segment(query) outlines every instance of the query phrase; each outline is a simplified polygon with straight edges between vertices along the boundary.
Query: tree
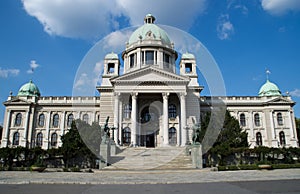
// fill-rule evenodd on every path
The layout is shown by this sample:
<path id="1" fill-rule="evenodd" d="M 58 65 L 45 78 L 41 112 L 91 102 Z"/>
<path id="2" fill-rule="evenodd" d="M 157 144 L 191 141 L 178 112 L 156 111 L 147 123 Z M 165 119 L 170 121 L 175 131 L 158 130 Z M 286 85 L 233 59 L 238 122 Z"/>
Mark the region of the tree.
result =
<path id="1" fill-rule="evenodd" d="M 2 138 L 3 126 L 0 125 L 0 141 Z"/>
<path id="2" fill-rule="evenodd" d="M 92 127 L 83 121 L 79 120 L 77 120 L 72 122 L 71 128 L 68 133 L 62 136 L 62 143 L 61 151 L 65 165 L 66 169 L 70 166 L 74 167 L 77 166 L 82 166 L 83 164 L 84 163 L 88 163 L 92 165 L 90 166 L 95 166 L 95 161 L 97 158 L 94 151 L 94 153 L 86 146 L 85 142 L 90 141 L 96 141 L 97 138 L 92 138 L 97 136 L 96 135 L 96 127 L 95 123 Z M 81 137 L 80 131 L 86 131 L 84 132 Z M 98 148 L 100 144 L 100 141 L 98 141 Z M 99 129 L 98 134 L 100 134 L 100 130 Z M 83 139 L 86 139 L 84 143 Z M 98 129 L 100 128 L 99 126 Z"/>
<path id="3" fill-rule="evenodd" d="M 226 156 L 232 154 L 233 149 L 231 148 L 242 148 L 249 147 L 247 139 L 247 133 L 240 127 L 239 123 L 240 122 L 230 115 L 229 111 L 226 111 L 225 118 L 223 126 L 220 130 L 218 137 L 214 143 L 212 147 L 208 152 L 208 153 L 216 155 L 219 157 L 221 164 L 224 164 Z M 210 115 L 208 112 L 201 120 L 201 130 L 199 140 L 200 138 L 200 142 L 202 142 L 210 121 Z"/>

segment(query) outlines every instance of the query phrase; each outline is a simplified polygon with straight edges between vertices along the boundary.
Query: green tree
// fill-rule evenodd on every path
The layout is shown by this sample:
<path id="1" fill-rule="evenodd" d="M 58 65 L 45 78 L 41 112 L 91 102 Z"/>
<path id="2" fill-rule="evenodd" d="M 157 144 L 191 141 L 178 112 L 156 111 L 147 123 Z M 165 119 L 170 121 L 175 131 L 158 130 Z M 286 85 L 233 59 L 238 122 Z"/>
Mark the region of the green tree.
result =
<path id="1" fill-rule="evenodd" d="M 296 124 L 296 129 L 298 141 L 299 144 L 300 138 L 300 118 L 295 118 Z"/>
<path id="2" fill-rule="evenodd" d="M 247 139 L 247 132 L 246 132 L 240 127 L 239 122 L 239 121 L 230 115 L 229 111 L 226 111 L 225 118 L 223 126 L 220 130 L 218 137 L 211 148 L 208 153 L 218 156 L 221 164 L 224 164 L 225 162 L 226 157 L 231 154 L 235 149 L 232 148 L 244 148 L 249 147 Z M 202 141 L 208 127 L 210 120 L 210 115 L 208 112 L 203 118 L 202 116 L 201 123 L 200 142 Z"/>
<path id="3" fill-rule="evenodd" d="M 84 122 L 80 120 L 77 120 L 72 123 L 71 128 L 66 134 L 62 136 L 62 143 L 61 151 L 65 165 L 66 168 L 69 168 L 69 166 L 75 167 L 76 166 L 82 166 L 83 163 L 88 163 L 92 166 L 96 165 L 95 164 L 96 156 L 86 145 L 83 140 L 84 138 L 86 142 L 90 140 L 97 141 L 91 137 L 95 137 L 96 132 L 91 129 L 95 129 L 96 126 L 92 127 Z M 80 131 L 85 131 L 81 137 Z M 98 147 L 100 144 L 100 142 L 98 142 Z"/>

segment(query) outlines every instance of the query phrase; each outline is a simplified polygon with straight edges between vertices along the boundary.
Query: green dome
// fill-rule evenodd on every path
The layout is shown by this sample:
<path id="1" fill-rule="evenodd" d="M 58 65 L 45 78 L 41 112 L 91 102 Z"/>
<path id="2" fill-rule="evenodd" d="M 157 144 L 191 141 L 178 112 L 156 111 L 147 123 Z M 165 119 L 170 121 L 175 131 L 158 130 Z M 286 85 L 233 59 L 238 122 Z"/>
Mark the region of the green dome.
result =
<path id="1" fill-rule="evenodd" d="M 260 88 L 259 92 L 259 96 L 281 96 L 281 92 L 276 84 L 273 83 L 268 80 L 267 80 L 265 84 Z"/>
<path id="2" fill-rule="evenodd" d="M 17 96 L 39 96 L 41 95 L 39 90 L 37 86 L 32 82 L 32 80 L 29 81 L 29 82 L 25 84 L 20 88 Z"/>
<path id="3" fill-rule="evenodd" d="M 153 23 L 155 20 L 154 16 L 150 15 L 152 14 L 147 14 L 144 20 L 145 20 L 145 24 L 137 29 L 138 30 L 135 30 L 129 39 L 129 45 L 130 45 L 137 42 L 141 40 L 145 40 L 146 38 L 150 36 L 152 39 L 157 40 L 161 40 L 163 44 L 171 44 L 171 42 L 166 32 L 162 29 Z"/>
<path id="4" fill-rule="evenodd" d="M 105 59 L 118 59 L 118 55 L 115 53 L 114 52 L 107 54 L 105 57 Z"/>
<path id="5" fill-rule="evenodd" d="M 181 58 L 184 59 L 195 59 L 195 56 L 193 54 L 189 53 L 186 53 L 182 54 Z"/>

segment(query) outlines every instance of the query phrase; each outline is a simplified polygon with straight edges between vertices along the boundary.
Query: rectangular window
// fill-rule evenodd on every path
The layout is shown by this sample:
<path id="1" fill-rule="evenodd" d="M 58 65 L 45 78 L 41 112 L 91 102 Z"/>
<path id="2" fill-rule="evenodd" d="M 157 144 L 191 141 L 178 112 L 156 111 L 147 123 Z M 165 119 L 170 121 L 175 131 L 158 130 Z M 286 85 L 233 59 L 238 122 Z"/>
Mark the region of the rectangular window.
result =
<path id="1" fill-rule="evenodd" d="M 147 66 L 148 65 L 150 65 L 154 63 L 154 51 L 146 51 L 146 58 L 145 58 Z"/>
<path id="2" fill-rule="evenodd" d="M 192 73 L 192 64 L 190 63 L 186 63 L 185 66 L 185 72 L 188 73 Z"/>
<path id="3" fill-rule="evenodd" d="M 135 58 L 133 53 L 132 55 L 131 53 L 130 58 L 130 68 L 134 67 L 135 62 L 134 59 Z"/>
<path id="4" fill-rule="evenodd" d="M 164 68 L 167 68 L 165 69 L 169 68 L 170 58 L 171 57 L 167 54 L 164 54 L 163 56 Z"/>

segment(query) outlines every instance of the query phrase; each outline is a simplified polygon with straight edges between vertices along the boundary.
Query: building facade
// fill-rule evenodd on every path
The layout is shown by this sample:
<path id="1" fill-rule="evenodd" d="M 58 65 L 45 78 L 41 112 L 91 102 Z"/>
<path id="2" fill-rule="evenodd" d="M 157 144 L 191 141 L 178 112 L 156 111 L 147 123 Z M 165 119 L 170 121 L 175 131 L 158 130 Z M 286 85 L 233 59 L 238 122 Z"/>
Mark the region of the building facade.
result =
<path id="1" fill-rule="evenodd" d="M 179 74 L 176 73 L 176 61 L 179 55 L 166 32 L 154 24 L 155 18 L 149 14 L 144 18 L 145 24 L 139 28 L 131 35 L 121 56 L 124 63 L 122 72 L 120 72 L 120 57 L 114 53 L 110 53 L 105 56 L 101 85 L 95 87 L 99 92 L 99 96 L 87 97 L 41 96 L 38 88 L 32 81 L 22 86 L 16 96 L 10 95 L 4 103 L 5 113 L 1 147 L 25 146 L 30 147 L 40 146 L 44 149 L 59 147 L 61 143 L 60 137 L 68 131 L 74 119 L 80 119 L 90 124 L 96 122 L 103 126 L 107 117 L 110 116 L 109 125 L 113 130 L 112 137 L 116 144 L 124 146 L 140 146 L 151 147 L 174 146 L 184 146 L 192 142 L 193 126 L 199 122 L 201 113 L 210 111 L 212 107 L 211 102 L 212 98 L 217 98 L 223 101 L 232 115 L 239 120 L 241 127 L 248 132 L 248 140 L 251 147 L 259 146 L 278 147 L 297 147 L 298 145 L 293 109 L 295 102 L 288 96 L 282 96 L 277 86 L 268 80 L 260 89 L 258 96 L 205 97 L 200 95 L 203 88 L 198 82 L 197 66 L 195 56 L 190 53 L 185 53 L 180 56 L 179 63 Z"/>

